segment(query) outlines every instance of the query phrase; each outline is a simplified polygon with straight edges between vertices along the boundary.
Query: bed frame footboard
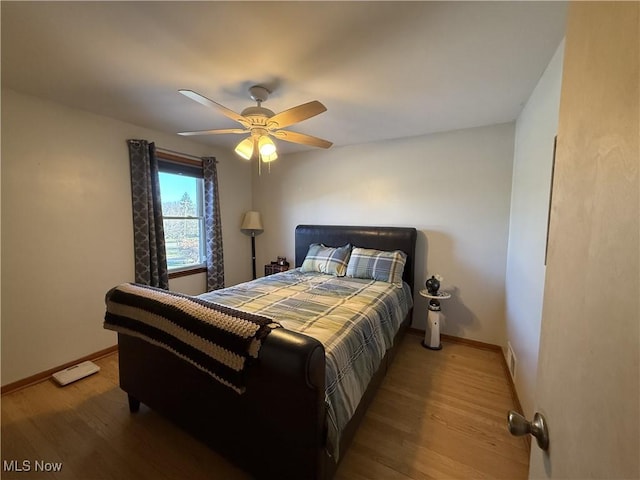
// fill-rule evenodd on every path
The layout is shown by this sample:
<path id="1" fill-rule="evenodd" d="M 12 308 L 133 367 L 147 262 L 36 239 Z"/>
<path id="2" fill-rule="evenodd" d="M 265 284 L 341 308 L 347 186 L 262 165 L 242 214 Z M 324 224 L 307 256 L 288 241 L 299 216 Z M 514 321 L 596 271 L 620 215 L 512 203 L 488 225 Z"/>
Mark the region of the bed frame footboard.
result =
<path id="1" fill-rule="evenodd" d="M 118 335 L 121 388 L 128 393 L 130 411 L 137 411 L 141 402 L 172 420 L 239 466 L 259 478 L 300 479 L 325 479 L 326 408 L 325 403 L 325 358 L 323 345 L 313 338 L 283 329 L 276 329 L 264 340 L 258 361 L 248 369 L 247 391 L 240 395 L 212 379 L 209 375 L 165 350 L 134 337 L 123 334 Z"/>

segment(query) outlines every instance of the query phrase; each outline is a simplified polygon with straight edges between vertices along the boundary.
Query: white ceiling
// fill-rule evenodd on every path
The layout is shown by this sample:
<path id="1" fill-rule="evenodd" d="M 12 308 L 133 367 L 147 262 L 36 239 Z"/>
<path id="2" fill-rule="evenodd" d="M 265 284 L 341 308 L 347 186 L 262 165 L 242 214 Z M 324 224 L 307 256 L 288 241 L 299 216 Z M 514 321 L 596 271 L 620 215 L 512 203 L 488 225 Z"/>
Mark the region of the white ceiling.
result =
<path id="1" fill-rule="evenodd" d="M 274 89 L 264 106 L 276 112 L 313 100 L 320 100 L 329 111 L 289 128 L 333 141 L 338 146 L 514 121 L 564 35 L 566 3 L 562 2 L 14 2 L 1 1 L 2 86 L 145 127 L 167 132 L 238 127 L 232 120 L 177 93 L 181 87 L 194 90 L 235 111 L 255 104 L 248 96 L 248 86 L 259 83 Z M 242 137 L 233 134 L 191 138 L 214 145 L 233 147 Z M 278 141 L 282 154 L 311 148 Z"/>

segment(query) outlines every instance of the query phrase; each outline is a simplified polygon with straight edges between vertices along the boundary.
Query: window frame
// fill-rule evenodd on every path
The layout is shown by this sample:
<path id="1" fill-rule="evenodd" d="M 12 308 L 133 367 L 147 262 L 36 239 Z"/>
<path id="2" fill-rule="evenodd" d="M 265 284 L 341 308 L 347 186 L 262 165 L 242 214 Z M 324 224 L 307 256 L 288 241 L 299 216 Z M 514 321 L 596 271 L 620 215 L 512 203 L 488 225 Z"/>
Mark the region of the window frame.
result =
<path id="1" fill-rule="evenodd" d="M 168 275 L 169 279 L 201 273 L 206 272 L 206 251 L 204 193 L 204 181 L 202 167 L 202 161 L 160 151 L 156 151 L 156 156 L 158 160 L 158 169 L 160 173 L 189 176 L 198 179 L 199 187 L 197 191 L 196 205 L 200 206 L 197 216 L 165 216 L 163 211 L 163 224 L 165 219 L 195 219 L 199 220 L 200 234 L 200 257 L 202 261 L 197 264 L 181 267 L 168 268 Z"/>

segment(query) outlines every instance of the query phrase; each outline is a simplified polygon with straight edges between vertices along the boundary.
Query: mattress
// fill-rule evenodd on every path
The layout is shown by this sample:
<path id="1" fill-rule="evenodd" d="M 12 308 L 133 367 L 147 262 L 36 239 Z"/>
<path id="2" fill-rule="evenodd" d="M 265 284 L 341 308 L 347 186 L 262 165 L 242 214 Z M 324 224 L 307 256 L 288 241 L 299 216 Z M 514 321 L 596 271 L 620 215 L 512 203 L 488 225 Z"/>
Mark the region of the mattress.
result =
<path id="1" fill-rule="evenodd" d="M 370 381 L 386 352 L 392 345 L 394 337 L 412 306 L 412 297 L 410 288 L 406 283 L 399 287 L 386 282 L 333 276 L 319 273 L 300 273 L 299 268 L 230 287 L 200 295 L 200 299 L 271 318 L 285 328 L 313 337 L 324 345 L 326 358 L 326 386 L 325 397 L 327 406 L 329 451 L 336 456 L 339 449 L 338 440 L 344 427 L 352 416 Z"/>

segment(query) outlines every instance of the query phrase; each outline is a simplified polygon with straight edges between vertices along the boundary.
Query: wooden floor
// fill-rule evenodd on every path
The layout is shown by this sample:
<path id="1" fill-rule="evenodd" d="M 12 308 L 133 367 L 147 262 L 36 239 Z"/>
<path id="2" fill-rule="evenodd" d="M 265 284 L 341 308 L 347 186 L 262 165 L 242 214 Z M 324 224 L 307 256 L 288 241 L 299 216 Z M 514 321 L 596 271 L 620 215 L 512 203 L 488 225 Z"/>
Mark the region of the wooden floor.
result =
<path id="1" fill-rule="evenodd" d="M 399 352 L 335 477 L 340 480 L 486 478 L 525 479 L 528 472 L 528 447 L 523 439 L 511 437 L 506 430 L 506 412 L 514 407 L 499 352 L 456 343 L 444 343 L 442 351 L 430 351 L 420 347 L 420 337 L 407 334 Z M 117 386 L 117 353 L 96 361 L 101 367 L 100 373 L 63 388 L 48 381 L 2 397 L 2 425 L 1 450 L 3 479 L 147 479 L 151 480 L 174 479 L 250 479 L 247 475 L 232 466 L 215 453 L 143 406 L 138 414 L 130 415 L 126 396 Z"/>

